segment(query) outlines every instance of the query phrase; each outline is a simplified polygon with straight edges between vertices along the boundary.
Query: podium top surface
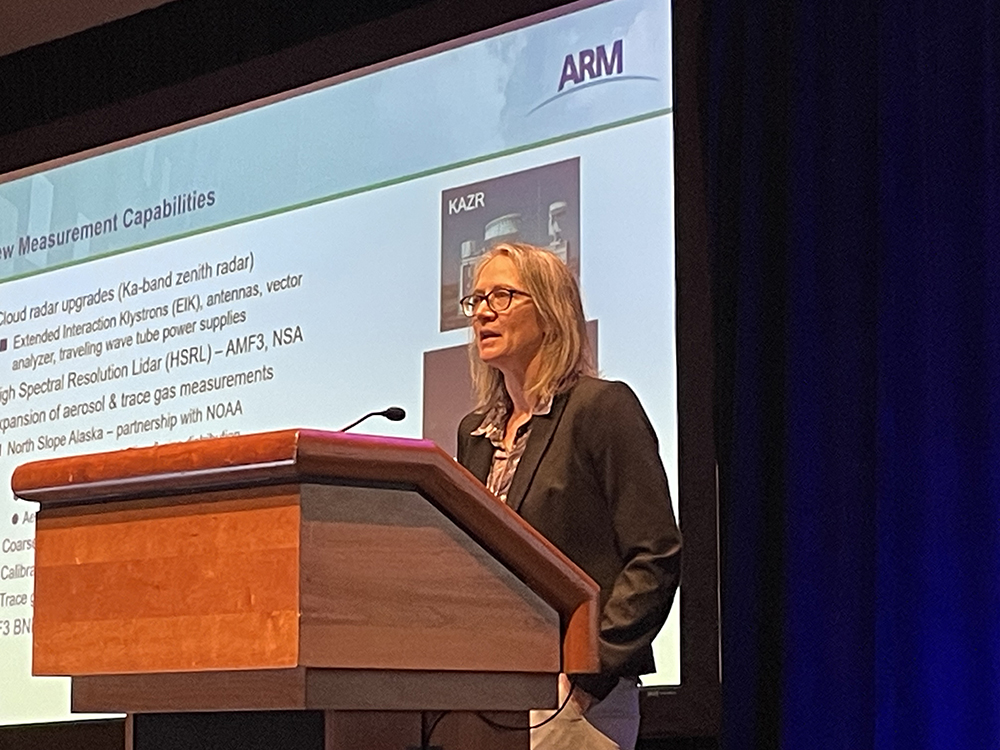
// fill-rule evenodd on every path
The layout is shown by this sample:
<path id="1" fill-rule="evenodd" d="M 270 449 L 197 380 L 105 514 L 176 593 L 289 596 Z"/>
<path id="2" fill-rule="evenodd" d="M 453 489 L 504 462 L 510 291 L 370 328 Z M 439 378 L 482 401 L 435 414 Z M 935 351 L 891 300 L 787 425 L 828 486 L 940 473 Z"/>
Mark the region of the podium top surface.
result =
<path id="1" fill-rule="evenodd" d="M 37 461 L 18 466 L 10 483 L 17 497 L 39 503 L 44 508 L 58 505 L 189 492 L 304 481 L 353 480 L 399 486 L 414 485 L 431 470 L 449 473 L 461 468 L 432 441 L 299 429 L 190 441 Z"/>

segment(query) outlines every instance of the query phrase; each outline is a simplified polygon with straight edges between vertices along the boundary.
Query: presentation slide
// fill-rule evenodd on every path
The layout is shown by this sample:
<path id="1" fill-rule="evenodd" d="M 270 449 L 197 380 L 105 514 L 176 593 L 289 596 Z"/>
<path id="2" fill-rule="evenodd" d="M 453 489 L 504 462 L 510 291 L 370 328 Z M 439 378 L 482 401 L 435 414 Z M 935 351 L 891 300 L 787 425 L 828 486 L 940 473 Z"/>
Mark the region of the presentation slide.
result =
<path id="1" fill-rule="evenodd" d="M 35 505 L 12 497 L 9 478 L 17 465 L 41 459 L 184 441 L 196 452 L 202 438 L 295 427 L 337 430 L 367 412 L 400 405 L 408 412 L 404 422 L 369 419 L 357 432 L 434 439 L 453 452 L 457 419 L 469 406 L 469 393 L 442 385 L 467 378 L 465 350 L 471 336 L 457 301 L 468 292 L 477 259 L 497 240 L 521 240 L 548 247 L 578 273 L 603 377 L 627 381 L 638 394 L 657 431 L 677 510 L 677 453 L 670 24 L 667 0 L 614 0 L 300 91 L 79 158 L 2 178 L 0 182 L 0 480 L 6 488 L 0 502 L 0 724 L 71 719 L 67 678 L 30 676 Z M 659 672 L 644 679 L 646 685 L 680 684 L 677 605 L 655 645 Z"/>

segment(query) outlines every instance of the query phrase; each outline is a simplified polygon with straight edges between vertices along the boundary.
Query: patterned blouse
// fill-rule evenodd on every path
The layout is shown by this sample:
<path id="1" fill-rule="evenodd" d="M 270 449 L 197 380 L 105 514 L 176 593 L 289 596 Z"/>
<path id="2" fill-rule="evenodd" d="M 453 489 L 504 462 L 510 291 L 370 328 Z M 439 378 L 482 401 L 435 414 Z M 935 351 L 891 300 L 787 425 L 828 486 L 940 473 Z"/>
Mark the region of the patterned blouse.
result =
<path id="1" fill-rule="evenodd" d="M 486 436 L 494 447 L 494 452 L 491 467 L 486 484 L 487 488 L 502 502 L 506 504 L 508 495 L 516 469 L 523 455 L 530 435 L 533 416 L 548 414 L 551 409 L 552 400 L 550 399 L 532 412 L 532 418 L 519 427 L 511 451 L 506 450 L 503 443 L 505 428 L 509 416 L 507 409 L 500 405 L 496 406 L 487 413 L 479 427 L 470 434 L 474 436 Z"/>

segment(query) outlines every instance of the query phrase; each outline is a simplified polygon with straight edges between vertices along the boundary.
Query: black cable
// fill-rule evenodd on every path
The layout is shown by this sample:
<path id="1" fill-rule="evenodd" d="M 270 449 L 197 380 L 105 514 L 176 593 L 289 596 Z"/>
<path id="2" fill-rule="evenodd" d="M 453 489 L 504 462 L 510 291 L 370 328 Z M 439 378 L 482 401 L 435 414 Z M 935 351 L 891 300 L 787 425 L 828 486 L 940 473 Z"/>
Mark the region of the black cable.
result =
<path id="1" fill-rule="evenodd" d="M 570 690 L 563 702 L 552 715 L 547 718 L 536 725 L 531 725 L 524 727 L 506 725 L 495 721 L 489 718 L 480 712 L 476 712 L 477 717 L 493 729 L 505 731 L 528 731 L 542 727 L 556 718 L 564 709 L 568 704 L 575 690 L 576 684 L 574 679 L 571 683 Z"/>

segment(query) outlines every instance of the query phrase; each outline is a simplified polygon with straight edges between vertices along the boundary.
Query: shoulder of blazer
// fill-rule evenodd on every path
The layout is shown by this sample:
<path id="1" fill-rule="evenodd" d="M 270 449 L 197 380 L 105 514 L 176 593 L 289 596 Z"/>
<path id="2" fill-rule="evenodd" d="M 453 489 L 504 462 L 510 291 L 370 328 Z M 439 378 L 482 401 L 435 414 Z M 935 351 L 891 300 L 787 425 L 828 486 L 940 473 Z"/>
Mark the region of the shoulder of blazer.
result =
<path id="1" fill-rule="evenodd" d="M 588 418 L 599 417 L 607 411 L 613 411 L 617 397 L 622 391 L 631 392 L 627 385 L 618 381 L 603 380 L 598 378 L 584 376 L 569 390 L 557 396 L 553 403 L 553 413 L 558 410 L 557 423 L 561 418 L 564 412 L 575 420 L 581 416 Z"/>
<path id="2" fill-rule="evenodd" d="M 588 418 L 598 418 L 637 406 L 641 409 L 637 398 L 629 385 L 621 381 L 606 380 L 590 377 L 582 377 L 571 391 L 567 409 L 575 415 L 583 413 Z"/>

